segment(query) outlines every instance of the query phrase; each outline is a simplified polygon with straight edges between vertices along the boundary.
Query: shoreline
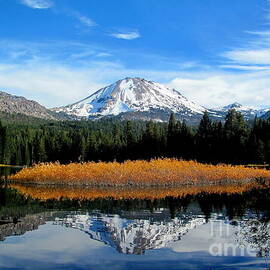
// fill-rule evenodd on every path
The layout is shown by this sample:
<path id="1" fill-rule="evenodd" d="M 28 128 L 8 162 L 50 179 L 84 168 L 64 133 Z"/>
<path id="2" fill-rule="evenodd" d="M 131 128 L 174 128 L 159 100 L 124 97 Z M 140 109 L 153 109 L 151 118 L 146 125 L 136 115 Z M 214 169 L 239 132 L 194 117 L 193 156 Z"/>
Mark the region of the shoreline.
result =
<path id="1" fill-rule="evenodd" d="M 120 199 L 149 199 L 151 200 L 169 198 L 167 197 L 182 198 L 199 194 L 241 194 L 244 192 L 250 191 L 254 189 L 269 189 L 270 185 L 270 182 L 266 184 L 254 183 L 231 185 L 223 185 L 201 186 L 164 187 L 143 187 L 139 188 L 133 187 L 92 187 L 72 186 L 32 185 L 12 184 L 8 186 L 17 190 L 25 196 L 45 201 L 50 199 L 63 200 L 65 199 L 78 200 L 113 199 L 119 200 Z"/>
<path id="2" fill-rule="evenodd" d="M 14 180 L 12 178 L 7 180 L 2 180 L 6 184 L 11 185 L 15 184 L 34 187 L 34 186 L 57 187 L 71 187 L 77 188 L 75 187 L 96 188 L 154 188 L 169 188 L 192 187 L 201 187 L 224 186 L 235 185 L 237 186 L 249 184 L 263 184 L 266 182 L 270 182 L 270 178 L 254 178 L 242 180 L 221 180 L 213 182 L 206 181 L 194 182 L 182 182 L 170 184 L 154 183 L 142 183 L 144 184 L 132 183 L 130 182 L 126 184 L 122 184 L 104 183 L 96 184 L 84 182 L 80 183 L 76 183 L 62 182 L 62 183 L 51 181 L 53 182 L 37 182 Z"/>

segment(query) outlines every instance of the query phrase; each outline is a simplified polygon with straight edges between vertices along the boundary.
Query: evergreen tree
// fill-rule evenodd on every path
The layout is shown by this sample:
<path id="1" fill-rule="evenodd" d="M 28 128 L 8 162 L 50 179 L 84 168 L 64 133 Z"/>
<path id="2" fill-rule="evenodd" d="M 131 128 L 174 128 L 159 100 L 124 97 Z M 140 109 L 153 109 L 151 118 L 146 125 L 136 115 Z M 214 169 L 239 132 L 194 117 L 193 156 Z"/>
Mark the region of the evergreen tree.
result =
<path id="1" fill-rule="evenodd" d="M 125 130 L 126 144 L 126 148 L 124 156 L 127 158 L 125 159 L 135 159 L 138 155 L 138 150 L 136 147 L 135 131 L 133 127 L 133 123 L 131 121 L 127 121 L 126 124 Z"/>
<path id="2" fill-rule="evenodd" d="M 245 146 L 247 142 L 248 135 L 247 128 L 247 124 L 242 114 L 234 109 L 231 109 L 226 116 L 224 127 L 224 132 L 226 141 L 225 142 L 225 151 L 226 161 L 230 163 L 243 163 L 247 154 L 247 152 Z"/>
<path id="3" fill-rule="evenodd" d="M 1 120 L 0 123 L 0 163 L 5 163 L 5 158 L 6 142 L 6 129 L 7 128 L 3 127 Z"/>
<path id="4" fill-rule="evenodd" d="M 167 151 L 169 156 L 171 157 L 175 157 L 177 154 L 176 146 L 177 142 L 178 124 L 175 117 L 174 113 L 171 113 L 169 120 L 168 126 L 167 137 Z M 178 150 L 179 152 L 179 149 Z"/>
<path id="5" fill-rule="evenodd" d="M 210 161 L 211 159 L 212 152 L 213 136 L 213 127 L 211 119 L 210 121 L 209 115 L 207 111 L 205 111 L 203 116 L 200 122 L 196 136 L 196 146 L 197 156 L 200 161 Z"/>
<path id="6" fill-rule="evenodd" d="M 179 130 L 179 138 L 178 138 L 180 146 L 180 148 L 179 146 L 181 154 L 182 155 L 178 156 L 184 159 L 192 159 L 194 154 L 194 137 L 191 128 L 187 126 L 185 119 L 181 124 Z"/>

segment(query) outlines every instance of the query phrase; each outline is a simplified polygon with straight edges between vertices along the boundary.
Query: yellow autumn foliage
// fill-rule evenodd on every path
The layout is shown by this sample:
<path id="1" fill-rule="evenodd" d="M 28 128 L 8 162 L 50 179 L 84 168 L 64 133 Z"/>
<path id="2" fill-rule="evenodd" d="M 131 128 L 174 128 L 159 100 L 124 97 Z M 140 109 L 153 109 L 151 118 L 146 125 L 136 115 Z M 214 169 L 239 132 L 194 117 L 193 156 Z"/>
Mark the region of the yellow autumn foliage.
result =
<path id="1" fill-rule="evenodd" d="M 247 168 L 243 166 L 236 166 L 220 164 L 219 165 L 203 164 L 193 161 L 185 161 L 173 159 L 157 159 L 149 161 L 140 160 L 132 161 L 127 161 L 123 163 L 113 162 L 103 162 L 71 163 L 66 165 L 62 165 L 58 163 L 50 163 L 38 164 L 32 167 L 23 169 L 14 175 L 9 176 L 9 180 L 19 183 L 32 183 L 45 184 L 68 185 L 108 186 L 116 187 L 125 186 L 144 187 L 151 186 L 176 186 L 188 184 L 191 185 L 212 185 L 228 183 L 234 183 L 247 182 L 259 178 L 270 179 L 270 171 L 264 169 L 252 168 Z"/>

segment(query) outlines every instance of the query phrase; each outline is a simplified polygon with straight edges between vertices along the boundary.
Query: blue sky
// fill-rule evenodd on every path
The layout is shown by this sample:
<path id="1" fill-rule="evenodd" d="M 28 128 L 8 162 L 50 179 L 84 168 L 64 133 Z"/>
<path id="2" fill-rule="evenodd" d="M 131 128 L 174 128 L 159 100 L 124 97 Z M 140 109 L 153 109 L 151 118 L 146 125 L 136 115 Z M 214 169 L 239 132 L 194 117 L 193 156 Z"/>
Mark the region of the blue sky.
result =
<path id="1" fill-rule="evenodd" d="M 209 107 L 225 105 L 237 101 L 245 105 L 257 107 L 270 107 L 270 1 L 266 0 L 125 0 L 75 0 L 0 0 L 0 89 L 13 94 L 23 95 L 50 107 L 68 104 L 89 95 L 101 87 L 128 76 L 137 76 L 160 82 L 175 88 L 194 101 Z"/>

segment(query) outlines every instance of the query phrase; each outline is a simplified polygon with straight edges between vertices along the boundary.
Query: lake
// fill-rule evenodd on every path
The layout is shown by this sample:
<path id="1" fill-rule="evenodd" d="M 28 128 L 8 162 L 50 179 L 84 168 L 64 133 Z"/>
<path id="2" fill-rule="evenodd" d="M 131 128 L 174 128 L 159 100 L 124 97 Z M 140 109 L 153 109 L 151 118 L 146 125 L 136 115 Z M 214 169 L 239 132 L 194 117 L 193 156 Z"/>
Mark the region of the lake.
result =
<path id="1" fill-rule="evenodd" d="M 214 192 L 198 191 L 186 192 L 178 196 L 167 195 L 148 198 L 134 195 L 127 198 L 123 195 L 115 196 L 94 196 L 89 190 L 89 197 L 81 198 L 82 190 L 72 190 L 68 193 L 66 189 L 62 191 L 63 197 L 55 196 L 56 192 L 49 188 L 9 186 L 1 186 L 0 191 L 0 269 L 156 269 L 201 269 L 205 270 L 222 269 L 270 269 L 269 253 L 270 249 L 270 234 L 269 187 L 259 188 L 253 187 L 235 192 L 222 191 Z M 114 192 L 121 195 L 120 190 Z M 56 191 L 61 194 L 61 188 Z"/>

